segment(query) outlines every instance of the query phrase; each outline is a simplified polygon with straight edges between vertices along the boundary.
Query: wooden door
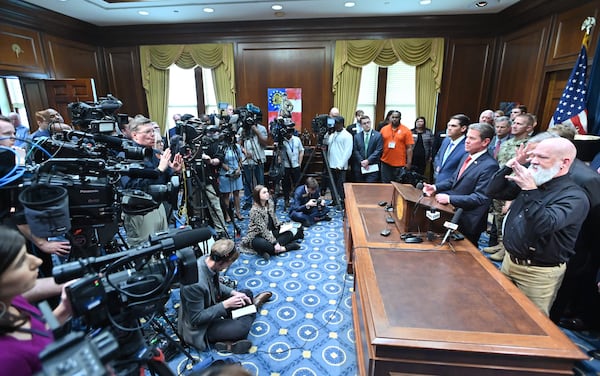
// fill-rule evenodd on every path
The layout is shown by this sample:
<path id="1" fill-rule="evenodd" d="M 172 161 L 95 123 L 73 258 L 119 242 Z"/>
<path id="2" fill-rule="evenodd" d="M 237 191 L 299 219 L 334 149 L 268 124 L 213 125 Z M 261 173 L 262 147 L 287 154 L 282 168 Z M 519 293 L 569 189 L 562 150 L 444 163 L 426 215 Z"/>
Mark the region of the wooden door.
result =
<path id="1" fill-rule="evenodd" d="M 32 133 L 37 129 L 37 122 L 35 118 L 35 112 L 43 109 L 52 108 L 56 109 L 63 117 L 66 124 L 71 124 L 71 115 L 68 109 L 68 104 L 74 102 L 96 102 L 94 80 L 89 78 L 56 80 L 48 80 L 28 79 L 22 78 L 20 81 L 26 106 Z"/>

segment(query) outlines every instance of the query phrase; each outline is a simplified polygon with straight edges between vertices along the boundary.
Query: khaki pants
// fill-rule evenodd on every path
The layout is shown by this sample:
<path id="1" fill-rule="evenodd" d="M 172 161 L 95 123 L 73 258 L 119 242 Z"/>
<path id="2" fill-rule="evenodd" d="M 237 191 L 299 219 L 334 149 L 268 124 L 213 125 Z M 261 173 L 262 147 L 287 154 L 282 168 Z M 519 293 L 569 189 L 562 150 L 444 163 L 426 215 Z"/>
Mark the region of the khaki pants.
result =
<path id="1" fill-rule="evenodd" d="M 135 247 L 148 240 L 150 235 L 160 232 L 168 230 L 168 222 L 164 206 L 161 204 L 159 207 L 144 215 L 131 215 L 123 213 L 124 226 L 127 237 L 127 242 L 130 247 Z"/>
<path id="2" fill-rule="evenodd" d="M 501 272 L 514 282 L 517 287 L 537 306 L 548 316 L 551 307 L 555 299 L 562 282 L 566 269 L 566 263 L 551 267 L 546 267 L 522 265 L 517 264 L 510 260 L 509 253 L 506 252 L 502 263 Z"/>

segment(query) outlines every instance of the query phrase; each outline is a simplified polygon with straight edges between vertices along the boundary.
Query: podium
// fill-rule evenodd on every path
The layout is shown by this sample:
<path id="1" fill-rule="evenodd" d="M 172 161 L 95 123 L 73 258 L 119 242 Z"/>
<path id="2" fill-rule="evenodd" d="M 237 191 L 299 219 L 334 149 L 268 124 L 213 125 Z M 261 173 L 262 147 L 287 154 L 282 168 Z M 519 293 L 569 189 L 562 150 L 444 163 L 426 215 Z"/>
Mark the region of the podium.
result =
<path id="1" fill-rule="evenodd" d="M 454 212 L 454 208 L 451 204 L 445 205 L 439 204 L 434 197 L 424 196 L 422 191 L 410 185 L 392 182 L 394 189 L 392 200 L 393 214 L 398 230 L 401 234 L 410 232 L 415 233 L 419 233 L 431 231 L 437 234 L 444 233 L 446 230 L 443 225 L 445 221 L 450 221 Z M 431 218 L 427 218 L 428 212 Z"/>

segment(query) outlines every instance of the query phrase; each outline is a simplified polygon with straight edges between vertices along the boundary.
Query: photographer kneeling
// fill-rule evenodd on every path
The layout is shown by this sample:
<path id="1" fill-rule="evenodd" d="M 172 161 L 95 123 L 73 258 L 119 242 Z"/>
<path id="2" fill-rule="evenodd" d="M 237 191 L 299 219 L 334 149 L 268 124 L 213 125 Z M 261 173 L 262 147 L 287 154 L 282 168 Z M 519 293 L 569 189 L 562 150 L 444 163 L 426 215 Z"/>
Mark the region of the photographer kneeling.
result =
<path id="1" fill-rule="evenodd" d="M 167 230 L 168 228 L 168 220 L 166 211 L 162 204 L 158 203 L 158 207 L 142 210 L 140 214 L 128 213 L 124 211 L 123 215 L 124 225 L 127 236 L 127 243 L 132 247 L 137 246 L 147 240 L 149 235 Z M 181 171 L 183 160 L 181 154 L 176 154 L 171 162 L 171 149 L 166 149 L 161 155 L 159 151 L 154 150 L 151 156 L 144 159 L 143 164 L 146 169 L 151 170 L 156 170 L 158 173 L 158 177 L 154 179 L 146 178 L 131 178 L 123 177 L 121 181 L 123 188 L 140 190 L 146 192 L 151 185 L 164 185 L 168 183 L 172 175 Z M 131 139 L 135 142 L 136 146 L 154 149 L 156 133 L 151 120 L 141 116 L 135 118 L 130 126 Z"/>
<path id="2" fill-rule="evenodd" d="M 46 326 L 42 318 L 41 312 L 24 298 L 23 294 L 35 287 L 38 275 L 38 269 L 42 262 L 39 258 L 27 253 L 24 238 L 18 231 L 6 227 L 0 226 L 0 280 L 0 345 L 4 351 L 0 352 L 0 375 L 31 375 L 41 370 L 42 366 L 39 355 L 44 348 L 53 341 L 53 334 Z M 71 308 L 63 288 L 62 301 L 53 312 L 60 323 L 64 323 L 71 314 Z"/>
<path id="3" fill-rule="evenodd" d="M 327 214 L 329 210 L 326 206 L 325 202 L 319 195 L 319 186 L 317 180 L 313 177 L 307 177 L 305 185 L 300 186 L 295 190 L 289 214 L 292 220 L 303 224 L 303 226 L 308 227 L 320 221 L 329 221 L 332 219 Z"/>
<path id="4" fill-rule="evenodd" d="M 283 252 L 300 249 L 300 245 L 294 241 L 304 238 L 302 227 L 296 228 L 288 226 L 286 228 L 280 224 L 274 211 L 274 205 L 270 198 L 269 192 L 267 188 L 261 185 L 257 185 L 252 192 L 254 203 L 250 211 L 250 221 L 247 233 L 242 242 L 242 246 L 254 249 L 259 254 L 266 258 Z"/>
<path id="5" fill-rule="evenodd" d="M 197 262 L 198 266 L 198 283 L 181 287 L 180 291 L 181 303 L 178 320 L 178 332 L 187 343 L 192 345 L 200 351 L 204 351 L 209 345 L 220 351 L 228 351 L 238 354 L 247 353 L 253 344 L 246 339 L 257 313 L 246 314 L 234 319 L 231 315 L 231 311 L 245 306 L 254 304 L 257 310 L 272 297 L 272 292 L 263 292 L 254 297 L 250 290 L 236 291 L 219 281 L 219 273 L 229 267 L 240 256 L 233 241 L 229 239 L 219 239 L 212 245 L 210 254 L 200 257 Z"/>

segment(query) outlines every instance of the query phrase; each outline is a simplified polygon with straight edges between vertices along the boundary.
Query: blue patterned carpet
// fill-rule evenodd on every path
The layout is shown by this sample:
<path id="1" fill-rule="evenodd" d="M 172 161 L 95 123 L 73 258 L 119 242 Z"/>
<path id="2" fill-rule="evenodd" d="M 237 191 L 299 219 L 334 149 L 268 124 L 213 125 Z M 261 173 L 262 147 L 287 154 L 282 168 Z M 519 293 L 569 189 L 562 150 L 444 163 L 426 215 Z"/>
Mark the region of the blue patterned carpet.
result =
<path id="1" fill-rule="evenodd" d="M 346 274 L 346 260 L 344 248 L 341 211 L 331 211 L 333 221 L 321 222 L 307 229 L 299 250 L 272 257 L 268 261 L 254 254 L 244 254 L 223 274 L 238 282 L 238 288 L 248 288 L 256 294 L 267 290 L 273 293 L 271 301 L 265 304 L 257 316 L 249 336 L 253 344 L 250 354 L 244 355 L 221 354 L 215 351 L 198 352 L 191 349 L 190 353 L 202 364 L 206 361 L 224 359 L 239 362 L 254 375 L 333 376 L 354 375 L 357 371 L 351 308 L 351 295 L 353 284 L 353 277 Z M 168 364 L 179 374 L 185 374 L 192 365 L 184 355 L 178 355 Z M 175 315 L 173 308 L 179 305 L 179 291 L 175 290 L 168 305 L 169 316 Z M 277 215 L 283 221 L 288 221 L 287 214 L 282 211 L 281 199 Z M 247 225 L 247 219 L 240 224 L 244 236 Z"/>
<path id="2" fill-rule="evenodd" d="M 353 277 L 346 274 L 346 262 L 343 239 L 343 219 L 340 211 L 332 211 L 333 221 L 318 223 L 307 230 L 300 250 L 291 252 L 266 260 L 254 254 L 243 254 L 224 275 L 238 281 L 238 288 L 248 288 L 257 293 L 267 290 L 273 292 L 272 300 L 263 306 L 255 321 L 249 337 L 254 344 L 248 355 L 236 355 L 207 351 L 200 353 L 192 349 L 188 349 L 196 362 L 196 370 L 204 367 L 214 359 L 240 363 L 253 374 L 259 376 L 356 376 L 356 363 L 355 342 L 351 310 L 351 298 Z M 583 331 L 578 332 L 562 329 L 584 352 L 600 348 L 600 333 Z M 600 375 L 600 361 L 591 358 L 576 365 L 573 375 Z M 168 363 L 177 374 L 186 375 L 195 365 L 180 353 Z M 176 318 L 175 308 L 179 305 L 179 292 L 175 289 L 167 306 L 168 317 Z M 279 200 L 278 215 L 281 220 L 288 221 L 287 214 L 282 211 L 283 203 Z M 239 224 L 244 236 L 247 223 L 245 219 Z M 480 248 L 486 245 L 487 239 L 482 235 Z"/>

